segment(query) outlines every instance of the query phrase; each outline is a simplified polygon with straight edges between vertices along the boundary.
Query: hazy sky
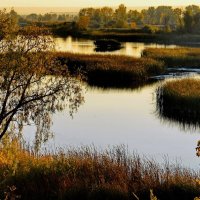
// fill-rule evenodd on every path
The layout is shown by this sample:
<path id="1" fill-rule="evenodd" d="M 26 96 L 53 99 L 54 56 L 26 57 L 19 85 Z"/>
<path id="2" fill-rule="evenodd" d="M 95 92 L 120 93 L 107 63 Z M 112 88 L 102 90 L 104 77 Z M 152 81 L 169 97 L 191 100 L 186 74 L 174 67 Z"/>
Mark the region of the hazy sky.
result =
<path id="1" fill-rule="evenodd" d="M 103 5 L 110 6 L 116 6 L 122 3 L 130 7 L 143 6 L 147 6 L 168 5 L 179 5 L 177 6 L 183 5 L 200 4 L 200 0 L 149 0 L 0 0 L 0 7 L 55 7 L 85 7 L 89 6 L 93 7 L 98 6 L 105 6 Z"/>

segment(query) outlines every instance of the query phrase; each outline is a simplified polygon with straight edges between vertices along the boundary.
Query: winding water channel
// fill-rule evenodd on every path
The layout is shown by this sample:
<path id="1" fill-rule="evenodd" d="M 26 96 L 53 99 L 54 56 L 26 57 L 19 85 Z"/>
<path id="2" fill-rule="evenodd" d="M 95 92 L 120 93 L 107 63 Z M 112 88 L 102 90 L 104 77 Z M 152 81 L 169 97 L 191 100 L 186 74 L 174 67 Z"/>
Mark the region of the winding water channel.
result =
<path id="1" fill-rule="evenodd" d="M 200 127 L 183 126 L 176 121 L 165 119 L 159 116 L 156 110 L 156 89 L 163 81 L 158 82 L 135 89 L 106 89 L 87 86 L 87 90 L 85 94 L 85 103 L 79 108 L 77 113 L 72 118 L 67 114 L 67 110 L 53 114 L 53 125 L 52 129 L 54 133 L 54 138 L 49 140 L 45 146 L 48 149 L 71 146 L 75 147 L 83 145 L 93 145 L 99 148 L 104 148 L 115 145 L 127 145 L 130 151 L 135 151 L 139 154 L 155 158 L 157 161 L 162 162 L 167 158 L 174 163 L 177 162 L 187 167 L 195 169 L 199 169 L 200 165 L 200 161 L 195 153 L 195 149 L 197 142 L 200 138 Z M 56 38 L 57 50 L 87 53 L 94 53 L 93 45 L 93 41 L 80 41 L 70 38 L 64 39 Z M 140 56 L 142 50 L 147 47 L 145 44 L 131 43 L 125 43 L 124 48 L 116 52 L 111 52 L 118 54 Z M 32 127 L 26 127 L 26 132 L 25 137 L 31 142 L 34 138 L 34 132 L 36 130 Z M 159 45 L 153 44 L 152 47 L 162 47 Z M 174 46 L 168 46 L 171 48 Z"/>

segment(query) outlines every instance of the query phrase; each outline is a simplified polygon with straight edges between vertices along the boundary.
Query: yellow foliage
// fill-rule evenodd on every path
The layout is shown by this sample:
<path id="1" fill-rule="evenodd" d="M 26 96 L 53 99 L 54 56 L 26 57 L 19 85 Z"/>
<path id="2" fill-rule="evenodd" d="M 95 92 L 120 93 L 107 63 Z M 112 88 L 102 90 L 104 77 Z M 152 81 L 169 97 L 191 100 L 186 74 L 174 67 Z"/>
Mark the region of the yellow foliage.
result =
<path id="1" fill-rule="evenodd" d="M 136 23 L 135 22 L 131 22 L 130 26 L 131 26 L 132 29 L 135 29 L 136 27 Z"/>
<path id="2" fill-rule="evenodd" d="M 156 196 L 154 194 L 152 188 L 150 191 L 150 200 L 158 200 Z"/>
<path id="3" fill-rule="evenodd" d="M 87 29 L 88 26 L 90 22 L 90 17 L 88 16 L 80 16 L 78 21 L 77 24 L 79 29 Z"/>

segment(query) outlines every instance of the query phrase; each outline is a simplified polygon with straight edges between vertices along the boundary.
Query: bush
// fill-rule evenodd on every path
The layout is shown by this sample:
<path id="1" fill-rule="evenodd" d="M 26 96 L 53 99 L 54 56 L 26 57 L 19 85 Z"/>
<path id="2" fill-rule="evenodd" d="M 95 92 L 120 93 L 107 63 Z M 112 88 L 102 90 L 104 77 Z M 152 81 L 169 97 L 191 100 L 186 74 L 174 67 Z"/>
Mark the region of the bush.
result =
<path id="1" fill-rule="evenodd" d="M 159 30 L 159 28 L 155 26 L 151 25 L 145 25 L 142 29 L 143 32 L 148 33 L 152 33 L 150 34 L 157 33 Z"/>

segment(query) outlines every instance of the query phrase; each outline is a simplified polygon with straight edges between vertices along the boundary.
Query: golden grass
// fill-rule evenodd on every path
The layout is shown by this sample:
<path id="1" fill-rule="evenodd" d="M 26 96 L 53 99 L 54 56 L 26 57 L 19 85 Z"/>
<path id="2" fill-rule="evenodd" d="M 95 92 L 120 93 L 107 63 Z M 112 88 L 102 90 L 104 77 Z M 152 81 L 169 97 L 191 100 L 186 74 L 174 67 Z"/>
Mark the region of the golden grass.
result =
<path id="1" fill-rule="evenodd" d="M 162 67 L 162 63 L 156 61 L 150 58 L 143 58 L 141 59 L 128 56 L 114 55 L 110 55 L 90 54 L 85 54 L 71 53 L 57 52 L 59 53 L 55 53 L 56 57 L 62 58 L 69 62 L 72 61 L 70 62 L 76 61 L 81 63 L 79 64 L 86 65 L 89 71 L 90 70 L 100 69 L 105 70 L 112 70 L 134 72 L 137 74 L 141 74 L 145 71 L 148 71 L 150 67 L 154 67 L 159 69 Z"/>
<path id="2" fill-rule="evenodd" d="M 158 115 L 161 119 L 164 119 L 170 122 L 170 123 L 174 123 L 178 124 L 181 129 L 193 131 L 200 127 L 200 79 L 192 78 L 185 78 L 181 79 L 177 79 L 172 81 L 168 81 L 166 82 L 157 89 L 157 102 L 156 107 Z"/>
<path id="3" fill-rule="evenodd" d="M 59 52 L 54 54 L 57 59 L 64 65 L 68 66 L 69 70 L 73 72 L 78 69 L 82 71 L 90 82 L 93 81 L 116 83 L 122 83 L 124 82 L 129 83 L 147 80 L 150 76 L 162 73 L 164 71 L 164 67 L 162 62 L 154 60 L 150 58 L 137 58 L 125 56 L 111 55 L 105 55 L 93 54 L 89 55 L 85 54 L 78 54 Z"/>
<path id="4" fill-rule="evenodd" d="M 200 79 L 190 78 L 185 78 L 183 79 L 179 79 L 171 81 L 167 81 L 162 87 L 163 91 L 163 95 L 171 96 L 172 98 L 183 99 L 190 101 L 194 100 L 199 102 L 200 105 Z"/>
<path id="5" fill-rule="evenodd" d="M 143 57 L 146 57 L 154 59 L 161 61 L 165 61 L 164 62 L 167 67 L 200 67 L 200 48 L 178 48 L 170 49 L 166 48 L 161 49 L 157 48 L 147 48 L 149 49 L 145 49 L 143 53 Z"/>
<path id="6" fill-rule="evenodd" d="M 200 79 L 188 78 L 183 78 L 185 79 L 180 79 L 166 82 L 166 84 L 164 86 L 165 91 L 168 93 L 173 95 L 174 94 L 178 95 L 180 97 L 184 97 L 182 98 L 188 97 L 192 98 L 195 97 L 200 98 Z"/>
<path id="7" fill-rule="evenodd" d="M 10 144 L 1 146 L 0 173 L 0 198 L 21 196 L 22 199 L 103 199 L 134 199 L 133 193 L 141 199 L 149 199 L 149 192 L 152 188 L 156 196 L 160 199 L 177 199 L 177 195 L 183 199 L 192 199 L 200 193 L 199 182 L 199 174 L 191 170 L 185 169 L 178 166 L 170 165 L 167 161 L 162 167 L 153 160 L 149 159 L 142 159 L 137 154 L 130 155 L 123 146 L 117 147 L 103 151 L 98 151 L 93 147 L 83 147 L 79 149 L 70 149 L 54 153 L 39 155 L 35 155 L 32 151 L 24 150 L 19 144 L 17 140 L 13 140 Z"/>

